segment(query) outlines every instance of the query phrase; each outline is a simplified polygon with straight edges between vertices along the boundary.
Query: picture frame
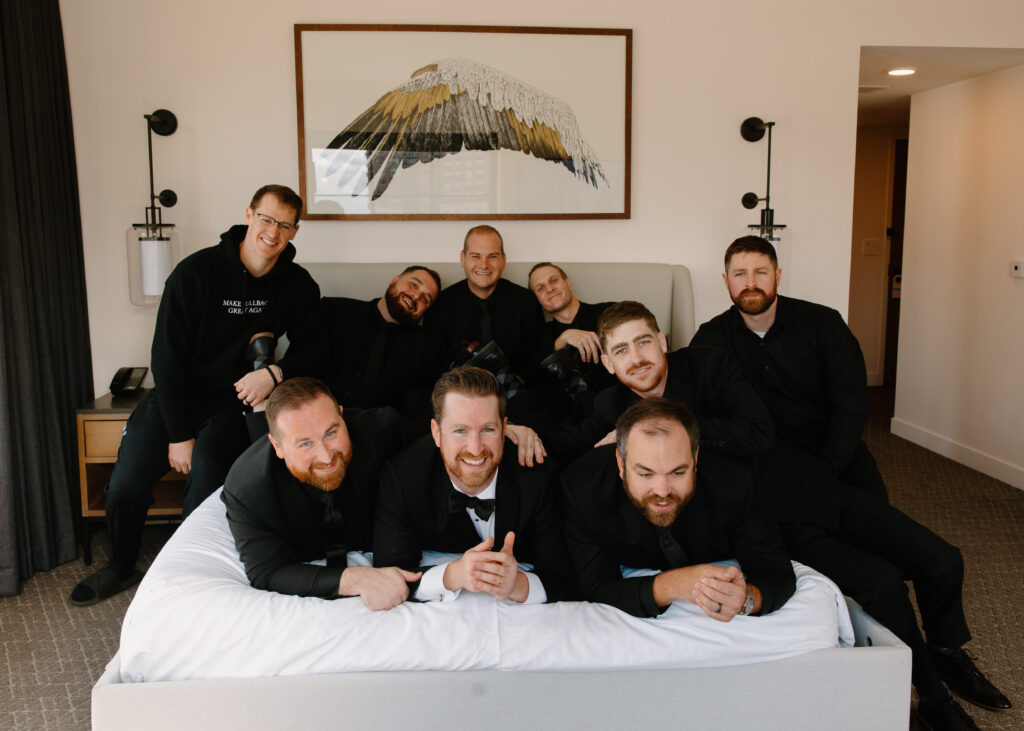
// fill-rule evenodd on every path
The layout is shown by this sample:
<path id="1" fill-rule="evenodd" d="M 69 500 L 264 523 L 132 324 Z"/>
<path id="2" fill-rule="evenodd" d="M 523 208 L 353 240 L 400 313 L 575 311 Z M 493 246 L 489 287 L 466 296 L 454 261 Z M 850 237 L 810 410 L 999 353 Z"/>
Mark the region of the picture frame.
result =
<path id="1" fill-rule="evenodd" d="M 294 24 L 299 177 L 305 220 L 500 220 L 523 219 L 628 219 L 630 215 L 630 165 L 632 29 L 611 29 L 425 25 Z"/>

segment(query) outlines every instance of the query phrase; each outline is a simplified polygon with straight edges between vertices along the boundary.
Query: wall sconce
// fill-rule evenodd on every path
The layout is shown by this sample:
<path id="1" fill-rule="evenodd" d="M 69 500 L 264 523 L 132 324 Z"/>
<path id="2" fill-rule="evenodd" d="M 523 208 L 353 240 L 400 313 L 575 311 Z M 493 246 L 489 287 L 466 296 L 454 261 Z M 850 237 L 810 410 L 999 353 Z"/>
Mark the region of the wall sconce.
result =
<path id="1" fill-rule="evenodd" d="M 765 205 L 760 212 L 760 224 L 751 224 L 747 227 L 752 234 L 760 236 L 770 241 L 778 249 L 781 243 L 781 230 L 787 227 L 783 224 L 775 224 L 774 219 L 774 211 L 770 206 L 771 150 L 771 135 L 774 122 L 766 122 L 756 117 L 749 117 L 742 122 L 740 131 L 743 139 L 752 142 L 761 141 L 767 129 L 768 140 L 766 192 L 764 198 L 758 197 L 754 192 L 749 192 L 743 195 L 741 199 L 742 205 L 749 210 L 755 208 L 759 202 L 763 201 Z"/>
<path id="2" fill-rule="evenodd" d="M 162 212 L 157 202 L 166 207 L 173 207 L 178 200 L 174 191 L 166 189 L 157 194 L 154 190 L 152 135 L 169 136 L 175 132 L 178 125 L 176 116 L 168 110 L 160 109 L 143 116 L 147 121 L 149 160 L 150 203 L 145 210 L 145 223 L 135 223 L 127 230 L 127 249 L 129 280 L 129 293 L 132 304 L 143 306 L 157 304 L 162 296 L 165 280 L 181 257 L 180 240 L 173 224 L 162 222 Z"/>

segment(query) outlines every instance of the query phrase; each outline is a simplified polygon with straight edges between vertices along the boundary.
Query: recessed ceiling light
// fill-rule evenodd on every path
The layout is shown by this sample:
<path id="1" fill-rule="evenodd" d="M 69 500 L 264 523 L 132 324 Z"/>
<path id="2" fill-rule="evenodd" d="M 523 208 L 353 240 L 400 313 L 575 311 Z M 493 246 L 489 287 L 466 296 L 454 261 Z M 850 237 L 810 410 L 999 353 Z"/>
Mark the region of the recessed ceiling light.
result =
<path id="1" fill-rule="evenodd" d="M 912 75 L 916 73 L 916 69 L 912 68 L 895 68 L 888 71 L 888 75 L 893 76 L 908 76 Z"/>

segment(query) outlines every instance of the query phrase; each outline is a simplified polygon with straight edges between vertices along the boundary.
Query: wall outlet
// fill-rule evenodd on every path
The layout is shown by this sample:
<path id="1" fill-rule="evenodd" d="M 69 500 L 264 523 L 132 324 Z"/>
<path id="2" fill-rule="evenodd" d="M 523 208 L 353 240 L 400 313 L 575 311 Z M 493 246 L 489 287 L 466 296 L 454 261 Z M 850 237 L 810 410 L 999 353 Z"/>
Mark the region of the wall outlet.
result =
<path id="1" fill-rule="evenodd" d="M 1010 261 L 1009 272 L 1010 276 L 1014 278 L 1024 278 L 1024 260 L 1018 260 L 1016 261 Z"/>

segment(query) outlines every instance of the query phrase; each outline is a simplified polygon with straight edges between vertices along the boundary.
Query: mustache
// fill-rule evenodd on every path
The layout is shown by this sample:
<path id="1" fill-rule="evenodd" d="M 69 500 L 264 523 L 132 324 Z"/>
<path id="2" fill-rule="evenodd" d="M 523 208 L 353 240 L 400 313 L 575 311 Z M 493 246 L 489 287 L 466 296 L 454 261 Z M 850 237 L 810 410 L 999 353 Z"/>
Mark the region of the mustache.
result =
<path id="1" fill-rule="evenodd" d="M 649 367 L 653 367 L 653 363 L 649 361 L 644 361 L 640 363 L 633 366 L 627 371 L 627 375 L 632 375 L 641 369 Z"/>
<path id="2" fill-rule="evenodd" d="M 763 297 L 767 297 L 767 293 L 763 290 L 759 288 L 753 287 L 755 288 L 748 288 L 743 290 L 740 294 L 741 297 L 748 294 L 758 294 Z"/>
<path id="3" fill-rule="evenodd" d="M 490 449 L 485 447 L 480 454 L 475 455 L 464 449 L 459 452 L 455 457 L 460 460 L 464 458 L 472 460 L 476 460 L 482 458 L 487 459 L 491 459 L 495 456 Z"/>
<path id="4" fill-rule="evenodd" d="M 323 462 L 315 462 L 310 465 L 310 470 L 320 470 L 334 468 L 337 466 L 341 459 L 340 453 L 338 453 L 331 462 L 327 463 Z"/>

